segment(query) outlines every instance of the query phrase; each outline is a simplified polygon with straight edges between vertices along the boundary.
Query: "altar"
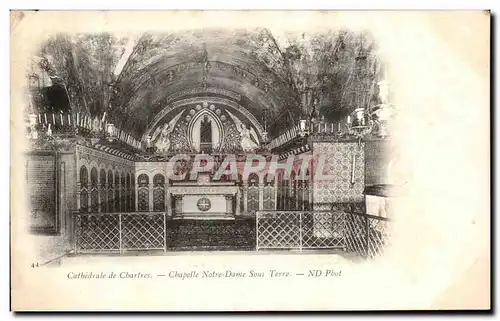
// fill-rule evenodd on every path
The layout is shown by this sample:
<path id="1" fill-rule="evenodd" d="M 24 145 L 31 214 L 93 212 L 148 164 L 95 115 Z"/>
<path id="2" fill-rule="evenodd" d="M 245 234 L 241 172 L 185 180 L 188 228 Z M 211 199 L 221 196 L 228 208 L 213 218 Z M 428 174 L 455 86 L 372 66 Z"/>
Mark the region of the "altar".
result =
<path id="1" fill-rule="evenodd" d="M 240 202 L 241 196 L 240 191 L 240 187 L 233 182 L 212 182 L 205 180 L 202 184 L 199 179 L 197 182 L 181 182 L 173 183 L 167 192 L 167 196 L 170 200 L 171 207 L 168 210 L 173 219 L 233 219 L 240 214 Z"/>

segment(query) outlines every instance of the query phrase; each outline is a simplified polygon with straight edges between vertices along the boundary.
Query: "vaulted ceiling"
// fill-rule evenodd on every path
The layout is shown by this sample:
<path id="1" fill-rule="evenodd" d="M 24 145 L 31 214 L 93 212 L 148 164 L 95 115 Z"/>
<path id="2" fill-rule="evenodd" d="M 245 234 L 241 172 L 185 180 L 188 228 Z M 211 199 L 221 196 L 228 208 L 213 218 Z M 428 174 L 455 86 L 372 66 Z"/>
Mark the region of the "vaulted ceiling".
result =
<path id="1" fill-rule="evenodd" d="M 69 109 L 99 116 L 106 112 L 107 118 L 139 139 L 148 130 L 148 126 L 158 113 L 179 100 L 197 97 L 217 97 L 233 101 L 247 110 L 262 125 L 266 122 L 271 138 L 292 125 L 305 113 L 310 113 L 313 95 L 319 103 L 317 107 L 328 118 L 340 117 L 360 104 L 374 104 L 373 99 L 376 95 L 374 84 L 379 72 L 373 44 L 365 35 L 342 30 L 325 32 L 308 35 L 298 33 L 279 38 L 266 29 L 239 30 L 203 29 L 163 34 L 145 34 L 121 37 L 109 34 L 58 35 L 48 40 L 42 47 L 34 63 L 51 79 L 49 83 L 70 99 L 50 99 L 40 102 L 39 110 Z"/>
<path id="2" fill-rule="evenodd" d="M 111 106 L 117 112 L 126 117 L 122 117 L 125 127 L 136 128 L 138 133 L 145 130 L 149 121 L 162 109 L 173 100 L 168 97 L 176 96 L 179 100 L 190 94 L 181 95 L 190 89 L 205 88 L 207 95 L 230 96 L 234 98 L 233 92 L 241 97 L 240 104 L 251 112 L 256 119 L 262 121 L 263 117 L 273 120 L 280 118 L 284 126 L 300 114 L 300 101 L 298 93 L 294 88 L 288 64 L 270 33 L 265 30 L 240 31 L 214 30 L 203 29 L 163 35 L 144 35 L 138 39 L 115 83 L 115 91 L 111 99 Z M 197 95 L 204 90 L 198 90 Z"/>

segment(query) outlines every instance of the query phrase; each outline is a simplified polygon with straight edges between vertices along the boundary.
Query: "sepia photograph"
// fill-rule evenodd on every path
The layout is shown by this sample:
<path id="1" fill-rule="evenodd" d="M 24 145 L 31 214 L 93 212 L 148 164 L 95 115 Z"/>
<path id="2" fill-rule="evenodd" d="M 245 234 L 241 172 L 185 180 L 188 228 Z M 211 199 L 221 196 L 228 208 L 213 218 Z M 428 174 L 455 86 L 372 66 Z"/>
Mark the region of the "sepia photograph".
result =
<path id="1" fill-rule="evenodd" d="M 489 276 L 489 31 L 489 12 L 223 11 L 92 12 L 88 11 L 11 11 L 11 188 L 12 310 L 169 310 L 173 311 L 370 310 L 489 308 L 489 280 L 478 280 L 477 303 L 450 307 L 438 299 L 479 257 Z M 446 69 L 456 56 L 455 70 Z M 78 293 L 86 293 L 84 304 Z"/>

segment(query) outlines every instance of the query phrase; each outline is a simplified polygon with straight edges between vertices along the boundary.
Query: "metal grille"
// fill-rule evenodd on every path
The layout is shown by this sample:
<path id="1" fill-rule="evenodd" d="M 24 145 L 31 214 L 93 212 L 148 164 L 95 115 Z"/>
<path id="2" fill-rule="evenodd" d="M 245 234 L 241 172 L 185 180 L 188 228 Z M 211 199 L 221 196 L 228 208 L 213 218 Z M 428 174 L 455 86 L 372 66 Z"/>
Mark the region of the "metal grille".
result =
<path id="1" fill-rule="evenodd" d="M 127 250 L 142 250 L 165 249 L 166 232 L 165 223 L 165 213 L 77 213 L 75 216 L 75 248 L 76 252 L 119 252 Z"/>
<path id="2" fill-rule="evenodd" d="M 369 224 L 369 230 L 368 257 L 374 257 L 382 254 L 383 250 L 388 244 L 390 239 L 389 228 L 389 221 L 385 220 L 380 220 L 376 219 L 368 218 Z"/>
<path id="3" fill-rule="evenodd" d="M 276 191 L 274 186 L 269 184 L 265 186 L 264 185 L 263 196 L 263 205 L 265 210 L 274 210 L 276 205 L 275 200 L 275 193 Z"/>
<path id="4" fill-rule="evenodd" d="M 390 223 L 391 221 L 385 218 L 363 214 L 350 214 L 346 216 L 346 243 L 348 251 L 355 252 L 363 256 L 372 258 L 381 254 L 387 245 L 390 238 L 389 229 Z"/>
<path id="5" fill-rule="evenodd" d="M 346 247 L 347 251 L 351 252 L 355 252 L 365 257 L 367 253 L 367 228 L 366 230 L 367 222 L 367 217 L 363 215 L 356 215 L 352 214 L 346 217 Z"/>
<path id="6" fill-rule="evenodd" d="M 248 203 L 247 208 L 249 212 L 255 211 L 259 209 L 259 187 L 256 185 L 249 185 L 247 191 L 248 189 Z"/>
<path id="7" fill-rule="evenodd" d="M 149 211 L 149 190 L 148 188 L 140 187 L 138 193 L 138 210 L 141 211 Z"/>
<path id="8" fill-rule="evenodd" d="M 118 214 L 89 214 L 85 213 L 76 215 L 75 230 L 76 228 L 76 247 L 77 251 L 119 251 L 120 247 L 120 234 L 119 221 L 120 219 Z"/>
<path id="9" fill-rule="evenodd" d="M 300 216 L 293 212 L 257 212 L 257 250 L 266 248 L 270 249 L 277 248 L 285 249 L 300 248 L 301 244 Z"/>
<path id="10" fill-rule="evenodd" d="M 88 193 L 86 188 L 82 187 L 81 191 L 80 192 L 80 210 L 83 211 L 88 211 Z"/>
<path id="11" fill-rule="evenodd" d="M 114 208 L 113 197 L 114 192 L 112 188 L 110 187 L 108 191 L 107 198 L 107 206 L 106 211 L 109 212 L 114 212 Z"/>
<path id="12" fill-rule="evenodd" d="M 93 212 L 98 212 L 98 190 L 96 186 L 92 186 L 91 191 L 91 206 L 90 211 Z"/>
<path id="13" fill-rule="evenodd" d="M 100 212 L 106 212 L 107 204 L 107 190 L 105 187 L 101 187 L 100 192 Z"/>
<path id="14" fill-rule="evenodd" d="M 145 249 L 165 249 L 165 218 L 164 214 L 143 214 L 139 215 L 135 214 L 122 214 L 122 249 L 132 250 Z"/>
<path id="15" fill-rule="evenodd" d="M 325 213 L 320 212 L 316 213 L 302 213 L 303 243 L 302 248 L 344 248 L 345 246 L 344 238 L 345 228 L 344 213 Z"/>
<path id="16" fill-rule="evenodd" d="M 164 188 L 162 187 L 155 187 L 153 193 L 153 211 L 164 211 L 165 209 L 165 195 Z"/>
<path id="17" fill-rule="evenodd" d="M 120 212 L 120 197 L 119 186 L 115 186 L 115 194 L 114 205 L 114 209 L 116 212 Z"/>
<path id="18" fill-rule="evenodd" d="M 342 211 L 260 211 L 256 215 L 257 237 L 256 249 L 307 249 L 334 248 L 356 253 L 364 257 L 373 257 L 380 254 L 388 244 L 390 220 L 384 218 L 363 214 L 353 214 Z"/>

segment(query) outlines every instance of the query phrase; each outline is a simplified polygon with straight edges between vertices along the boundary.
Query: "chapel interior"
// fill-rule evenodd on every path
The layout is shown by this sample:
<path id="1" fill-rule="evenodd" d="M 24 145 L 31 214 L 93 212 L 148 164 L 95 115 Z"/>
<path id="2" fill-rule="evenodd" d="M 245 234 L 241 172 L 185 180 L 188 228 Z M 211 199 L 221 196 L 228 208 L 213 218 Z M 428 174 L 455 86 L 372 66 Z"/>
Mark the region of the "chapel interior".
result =
<path id="1" fill-rule="evenodd" d="M 41 256 L 46 262 L 62 255 L 73 255 L 144 252 L 160 254 L 174 251 L 208 250 L 258 251 L 275 250 L 337 250 L 372 255 L 382 248 L 386 237 L 385 227 L 394 219 L 391 204 L 397 186 L 395 168 L 399 158 L 391 146 L 391 123 L 396 109 L 392 102 L 387 68 L 378 56 L 377 45 L 369 34 L 340 30 L 311 33 L 278 33 L 261 28 L 241 30 L 206 29 L 122 36 L 110 34 L 59 34 L 46 40 L 30 62 L 24 111 L 28 147 L 25 160 L 29 227 Z M 245 178 L 242 173 L 246 159 L 255 155 L 269 162 L 274 158 L 282 165 L 293 157 L 293 169 L 289 177 L 278 171 L 273 177 L 268 176 L 268 165 Z M 311 166 L 301 168 L 299 160 L 305 156 L 313 158 L 323 155 L 324 167 L 332 176 L 331 180 L 298 179 L 299 175 L 315 171 Z M 213 165 L 195 175 L 186 175 L 181 179 L 170 179 L 169 170 L 176 174 L 188 173 L 196 159 L 213 159 Z M 213 178 L 229 156 L 238 166 L 237 176 L 225 174 L 219 179 Z"/>

